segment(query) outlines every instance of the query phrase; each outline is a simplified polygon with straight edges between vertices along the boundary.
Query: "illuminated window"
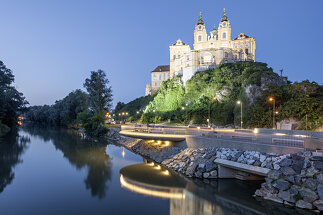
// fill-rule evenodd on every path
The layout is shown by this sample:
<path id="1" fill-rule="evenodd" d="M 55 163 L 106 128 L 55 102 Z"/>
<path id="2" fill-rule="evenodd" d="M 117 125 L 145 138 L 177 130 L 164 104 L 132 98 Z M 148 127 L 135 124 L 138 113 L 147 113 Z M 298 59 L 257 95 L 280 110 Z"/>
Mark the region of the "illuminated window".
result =
<path id="1" fill-rule="evenodd" d="M 201 41 L 201 35 L 198 36 L 198 41 Z"/>
<path id="2" fill-rule="evenodd" d="M 226 39 L 226 33 L 225 31 L 222 35 L 222 39 Z"/>

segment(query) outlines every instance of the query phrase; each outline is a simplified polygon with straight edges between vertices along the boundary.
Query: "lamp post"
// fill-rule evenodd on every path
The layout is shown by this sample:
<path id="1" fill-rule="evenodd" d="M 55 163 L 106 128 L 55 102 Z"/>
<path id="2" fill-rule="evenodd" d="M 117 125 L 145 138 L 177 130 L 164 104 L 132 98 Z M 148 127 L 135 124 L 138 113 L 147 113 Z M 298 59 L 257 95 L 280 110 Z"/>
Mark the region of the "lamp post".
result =
<path id="1" fill-rule="evenodd" d="M 210 114 L 210 110 L 211 102 L 209 102 L 208 111 L 208 117 L 207 121 L 208 123 L 208 127 L 210 127 L 210 116 L 211 118 Z M 218 101 L 217 100 L 216 96 L 214 96 L 213 99 L 214 102 Z"/>
<path id="2" fill-rule="evenodd" d="M 155 123 L 154 123 L 156 127 L 156 113 L 155 115 Z M 155 111 L 157 110 L 153 110 L 153 113 L 157 112 Z"/>
<path id="3" fill-rule="evenodd" d="M 243 127 L 243 113 L 242 102 L 240 100 L 236 102 L 238 103 L 236 104 L 240 105 L 241 109 L 241 130 Z"/>
<path id="4" fill-rule="evenodd" d="M 274 97 L 270 97 L 269 100 L 271 102 L 273 102 L 273 129 L 276 129 L 275 120 L 275 112 L 276 114 L 275 107 L 275 101 Z"/>

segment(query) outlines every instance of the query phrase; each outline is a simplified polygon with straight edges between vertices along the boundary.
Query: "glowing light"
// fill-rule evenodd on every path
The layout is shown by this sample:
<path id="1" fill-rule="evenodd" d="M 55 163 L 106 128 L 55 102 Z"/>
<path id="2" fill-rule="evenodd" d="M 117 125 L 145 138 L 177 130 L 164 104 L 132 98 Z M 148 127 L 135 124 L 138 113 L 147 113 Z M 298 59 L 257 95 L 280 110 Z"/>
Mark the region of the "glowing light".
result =
<path id="1" fill-rule="evenodd" d="M 174 199 L 185 199 L 185 194 L 182 193 L 170 192 L 161 191 L 140 187 L 136 185 L 128 183 L 124 178 L 123 175 L 120 175 L 120 182 L 122 186 L 123 187 L 133 192 L 156 197 Z"/>
<path id="2" fill-rule="evenodd" d="M 152 163 L 148 163 L 149 166 L 154 166 L 154 162 L 150 162 Z"/>
<path id="3" fill-rule="evenodd" d="M 238 102 L 237 100 L 237 104 L 241 104 L 241 103 L 240 99 Z"/>
<path id="4" fill-rule="evenodd" d="M 303 138 L 310 137 L 307 135 L 294 135 L 292 136 Z"/>
<path id="5" fill-rule="evenodd" d="M 284 136 L 288 134 L 280 133 L 274 133 L 274 135 L 280 136 Z"/>
<path id="6" fill-rule="evenodd" d="M 161 166 L 159 165 L 158 164 L 155 168 L 159 170 L 161 169 Z"/>
<path id="7" fill-rule="evenodd" d="M 169 171 L 167 170 L 166 170 L 162 172 L 164 175 L 170 175 Z"/>
<path id="8" fill-rule="evenodd" d="M 276 111 L 275 114 L 278 114 L 280 112 Z"/>
<path id="9" fill-rule="evenodd" d="M 169 140 L 168 142 L 167 140 L 165 143 L 166 146 L 169 146 L 170 144 Z"/>
<path id="10" fill-rule="evenodd" d="M 161 144 L 161 141 L 159 140 L 156 142 L 159 144 Z"/>
<path id="11" fill-rule="evenodd" d="M 185 107 L 181 107 L 182 110 L 185 110 Z"/>
<path id="12" fill-rule="evenodd" d="M 270 96 L 269 101 L 274 101 L 274 99 L 275 98 L 271 97 Z"/>
<path id="13" fill-rule="evenodd" d="M 217 101 L 217 98 L 215 97 L 212 98 L 214 99 L 212 100 Z"/>
<path id="14" fill-rule="evenodd" d="M 200 128 L 201 127 L 197 127 L 198 131 Z"/>
<path id="15" fill-rule="evenodd" d="M 253 133 L 258 134 L 259 133 L 259 129 L 257 128 L 256 127 L 253 131 Z"/>
<path id="16" fill-rule="evenodd" d="M 123 148 L 122 152 L 122 156 L 124 159 L 125 155 L 125 152 Z"/>

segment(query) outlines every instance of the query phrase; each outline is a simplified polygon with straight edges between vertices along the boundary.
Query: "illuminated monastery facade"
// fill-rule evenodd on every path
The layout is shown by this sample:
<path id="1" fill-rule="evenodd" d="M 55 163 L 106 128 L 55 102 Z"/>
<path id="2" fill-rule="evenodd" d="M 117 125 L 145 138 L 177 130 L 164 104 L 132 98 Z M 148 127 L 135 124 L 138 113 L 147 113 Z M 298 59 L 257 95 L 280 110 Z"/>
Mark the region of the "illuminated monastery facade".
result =
<path id="1" fill-rule="evenodd" d="M 182 75 L 182 80 L 185 84 L 196 72 L 205 70 L 209 68 L 214 68 L 220 64 L 227 63 L 232 63 L 240 61 L 255 61 L 255 52 L 256 48 L 255 39 L 241 32 L 235 39 L 231 40 L 231 25 L 224 9 L 218 28 L 214 27 L 210 34 L 207 34 L 206 27 L 201 15 L 200 15 L 194 31 L 194 38 L 193 51 L 190 46 L 191 45 L 186 44 L 179 39 L 173 45 L 169 46 L 170 58 L 169 77 L 172 78 L 178 75 Z M 146 86 L 146 92 L 150 92 L 147 87 L 152 87 L 153 83 Z M 156 89 L 152 91 L 156 93 Z"/>

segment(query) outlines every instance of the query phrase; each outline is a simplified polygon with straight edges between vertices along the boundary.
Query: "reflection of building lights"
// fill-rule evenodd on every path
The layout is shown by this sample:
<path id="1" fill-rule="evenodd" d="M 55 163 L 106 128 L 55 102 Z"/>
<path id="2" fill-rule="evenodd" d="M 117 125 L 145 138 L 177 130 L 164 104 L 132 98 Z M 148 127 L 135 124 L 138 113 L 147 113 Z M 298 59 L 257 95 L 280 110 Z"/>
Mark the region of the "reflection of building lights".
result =
<path id="1" fill-rule="evenodd" d="M 160 164 L 159 166 L 158 164 L 156 168 L 155 166 L 156 169 L 160 170 L 161 168 Z"/>
<path id="2" fill-rule="evenodd" d="M 185 199 L 185 194 L 181 193 L 160 191 L 146 188 L 140 187 L 136 185 L 128 183 L 124 178 L 123 175 L 120 175 L 120 181 L 121 185 L 131 191 L 142 194 L 156 197 L 174 199 Z"/>
<path id="3" fill-rule="evenodd" d="M 125 152 L 123 148 L 122 152 L 122 156 L 124 159 L 125 155 Z"/>
<path id="4" fill-rule="evenodd" d="M 154 166 L 154 162 L 150 162 L 152 163 L 148 163 L 149 166 Z"/>
<path id="5" fill-rule="evenodd" d="M 162 172 L 164 175 L 169 175 L 170 174 L 168 170 L 166 170 Z"/>
<path id="6" fill-rule="evenodd" d="M 159 144 L 161 144 L 161 141 L 159 140 L 156 142 Z"/>
<path id="7" fill-rule="evenodd" d="M 169 146 L 170 142 L 168 141 L 166 141 L 165 144 L 167 146 Z"/>

